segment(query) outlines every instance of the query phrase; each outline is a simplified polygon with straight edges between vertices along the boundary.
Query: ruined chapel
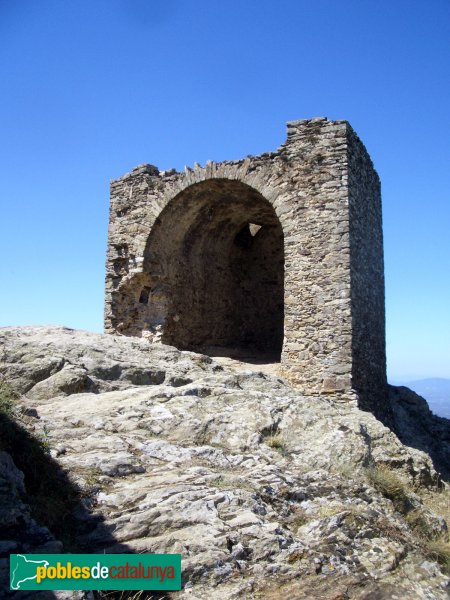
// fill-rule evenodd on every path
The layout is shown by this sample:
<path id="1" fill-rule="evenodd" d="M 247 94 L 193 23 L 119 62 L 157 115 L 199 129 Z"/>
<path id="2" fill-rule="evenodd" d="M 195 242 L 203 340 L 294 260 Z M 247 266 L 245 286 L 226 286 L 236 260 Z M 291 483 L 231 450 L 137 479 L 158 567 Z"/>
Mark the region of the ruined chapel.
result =
<path id="1" fill-rule="evenodd" d="M 161 171 L 147 163 L 112 181 L 107 258 L 105 318 L 105 332 L 144 337 L 184 349 L 213 354 L 218 349 L 244 350 L 281 364 L 282 374 L 307 395 L 332 394 L 344 402 L 357 402 L 360 407 L 382 418 L 387 410 L 385 342 L 384 281 L 380 181 L 366 150 L 348 122 L 320 118 L 288 122 L 286 142 L 273 152 L 232 161 L 186 167 L 184 171 Z"/>

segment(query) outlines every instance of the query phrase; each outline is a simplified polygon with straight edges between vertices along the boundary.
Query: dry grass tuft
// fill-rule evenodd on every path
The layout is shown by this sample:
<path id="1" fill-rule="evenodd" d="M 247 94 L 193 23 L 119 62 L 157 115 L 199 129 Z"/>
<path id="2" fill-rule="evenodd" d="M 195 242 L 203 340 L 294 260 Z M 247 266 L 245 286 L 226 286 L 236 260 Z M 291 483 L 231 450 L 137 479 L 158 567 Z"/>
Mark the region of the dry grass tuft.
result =
<path id="1" fill-rule="evenodd" d="M 387 467 L 383 466 L 378 467 L 372 467 L 366 470 L 366 472 L 368 479 L 373 486 L 378 491 L 384 496 L 392 501 L 396 509 L 403 514 L 407 513 L 410 507 L 409 498 L 406 484 L 400 478 L 397 474 Z"/>
<path id="2" fill-rule="evenodd" d="M 425 553 L 433 560 L 434 560 L 440 564 L 446 574 L 450 574 L 450 546 L 449 542 L 442 538 L 438 539 L 432 540 L 425 542 Z"/>
<path id="3" fill-rule="evenodd" d="M 427 491 L 421 494 L 421 497 L 425 506 L 431 511 L 445 520 L 448 526 L 450 523 L 450 488 L 440 488 L 433 491 Z"/>

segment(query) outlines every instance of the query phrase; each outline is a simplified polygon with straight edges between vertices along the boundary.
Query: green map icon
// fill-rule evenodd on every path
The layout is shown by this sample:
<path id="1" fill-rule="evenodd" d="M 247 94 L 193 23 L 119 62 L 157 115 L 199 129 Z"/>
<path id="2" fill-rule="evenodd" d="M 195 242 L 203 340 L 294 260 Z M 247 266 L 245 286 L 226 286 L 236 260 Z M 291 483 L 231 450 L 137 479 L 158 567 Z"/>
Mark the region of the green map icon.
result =
<path id="1" fill-rule="evenodd" d="M 10 571 L 11 575 L 10 584 L 11 589 L 16 590 L 21 589 L 21 585 L 26 581 L 36 579 L 36 568 L 39 566 L 48 566 L 49 562 L 45 560 L 32 560 L 22 555 L 18 554 L 16 555 L 11 555 L 10 560 Z"/>

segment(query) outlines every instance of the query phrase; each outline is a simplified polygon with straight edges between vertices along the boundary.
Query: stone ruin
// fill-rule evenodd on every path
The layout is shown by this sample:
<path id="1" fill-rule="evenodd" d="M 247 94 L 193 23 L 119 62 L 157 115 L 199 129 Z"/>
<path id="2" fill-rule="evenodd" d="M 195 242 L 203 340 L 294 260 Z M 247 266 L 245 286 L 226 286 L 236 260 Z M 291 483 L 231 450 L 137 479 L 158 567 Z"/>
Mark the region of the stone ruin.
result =
<path id="1" fill-rule="evenodd" d="M 318 118 L 287 123 L 287 141 L 275 151 L 234 161 L 208 162 L 203 166 L 186 167 L 184 171 L 159 171 L 156 167 L 145 163 L 111 183 L 111 196 L 106 278 L 105 333 L 139 337 L 207 354 L 252 355 L 256 360 L 280 362 L 281 373 L 306 395 L 331 394 L 339 401 L 355 402 L 386 422 L 389 414 L 386 389 L 384 282 L 380 182 L 368 153 L 348 122 Z"/>

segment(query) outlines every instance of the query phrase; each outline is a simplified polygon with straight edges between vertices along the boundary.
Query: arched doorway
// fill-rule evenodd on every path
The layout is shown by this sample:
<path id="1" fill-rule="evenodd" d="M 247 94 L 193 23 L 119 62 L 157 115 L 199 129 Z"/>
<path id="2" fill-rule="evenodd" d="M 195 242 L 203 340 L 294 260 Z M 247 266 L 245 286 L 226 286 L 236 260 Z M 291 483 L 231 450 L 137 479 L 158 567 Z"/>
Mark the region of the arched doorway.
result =
<path id="1" fill-rule="evenodd" d="M 284 303 L 284 253 L 283 230 L 272 206 L 259 192 L 238 180 L 213 179 L 191 185 L 176 196 L 161 213 L 153 226 L 146 245 L 143 268 L 145 281 L 140 293 L 139 303 L 146 306 L 142 321 L 150 330 L 158 331 L 162 342 L 181 348 L 212 353 L 221 349 L 229 349 L 230 356 L 243 350 L 279 361 L 283 340 Z"/>

